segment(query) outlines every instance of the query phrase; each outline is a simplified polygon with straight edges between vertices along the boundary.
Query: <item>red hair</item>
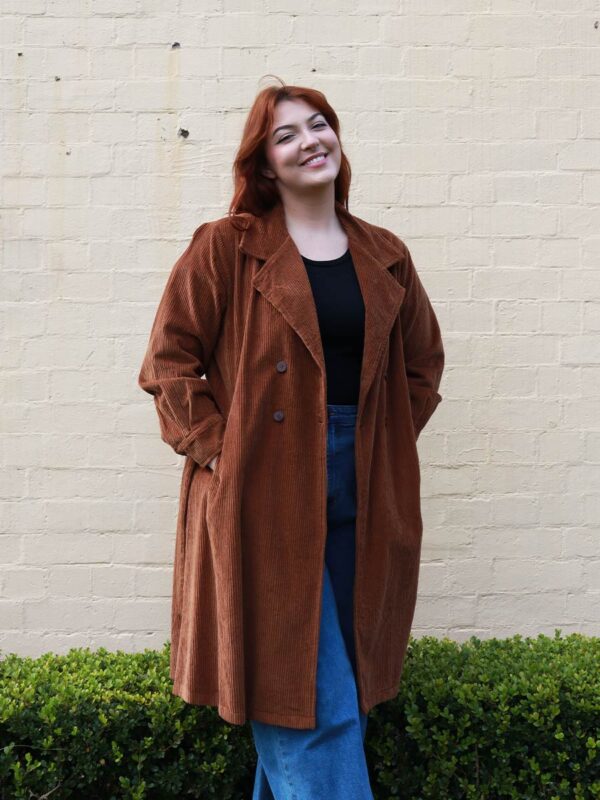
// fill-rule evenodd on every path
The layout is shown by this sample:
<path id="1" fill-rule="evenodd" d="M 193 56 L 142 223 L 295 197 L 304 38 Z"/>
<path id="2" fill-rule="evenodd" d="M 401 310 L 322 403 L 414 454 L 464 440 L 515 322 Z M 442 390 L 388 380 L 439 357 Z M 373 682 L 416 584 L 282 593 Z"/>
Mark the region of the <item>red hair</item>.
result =
<path id="1" fill-rule="evenodd" d="M 241 141 L 233 164 L 234 194 L 229 207 L 229 217 L 233 224 L 233 215 L 248 212 L 256 216 L 260 216 L 282 201 L 274 181 L 262 175 L 261 170 L 268 166 L 265 147 L 274 118 L 276 106 L 283 100 L 301 99 L 322 113 L 340 141 L 340 126 L 339 119 L 322 92 L 312 88 L 286 85 L 279 79 L 281 86 L 270 86 L 262 89 L 256 97 L 247 117 Z M 340 169 L 335 180 L 335 199 L 348 207 L 348 196 L 351 178 L 350 164 L 342 148 Z"/>

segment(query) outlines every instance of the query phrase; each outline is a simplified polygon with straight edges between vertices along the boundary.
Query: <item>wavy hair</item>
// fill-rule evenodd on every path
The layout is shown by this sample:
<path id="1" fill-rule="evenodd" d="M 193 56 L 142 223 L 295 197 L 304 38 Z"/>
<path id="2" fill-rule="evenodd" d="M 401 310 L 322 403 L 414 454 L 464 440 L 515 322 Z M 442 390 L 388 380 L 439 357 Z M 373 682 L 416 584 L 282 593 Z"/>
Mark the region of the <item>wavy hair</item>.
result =
<path id="1" fill-rule="evenodd" d="M 261 216 L 282 200 L 273 180 L 262 175 L 262 169 L 267 168 L 266 144 L 274 118 L 276 106 L 283 100 L 301 99 L 321 112 L 336 135 L 341 144 L 339 119 L 322 92 L 311 88 L 285 84 L 281 79 L 277 78 L 281 86 L 269 86 L 261 90 L 256 97 L 246 120 L 240 144 L 232 167 L 234 188 L 234 193 L 228 211 L 230 220 L 235 227 L 234 220 L 235 215 L 247 212 L 256 216 Z M 335 180 L 335 200 L 341 202 L 347 209 L 351 174 L 350 164 L 341 146 L 341 161 L 339 172 Z"/>

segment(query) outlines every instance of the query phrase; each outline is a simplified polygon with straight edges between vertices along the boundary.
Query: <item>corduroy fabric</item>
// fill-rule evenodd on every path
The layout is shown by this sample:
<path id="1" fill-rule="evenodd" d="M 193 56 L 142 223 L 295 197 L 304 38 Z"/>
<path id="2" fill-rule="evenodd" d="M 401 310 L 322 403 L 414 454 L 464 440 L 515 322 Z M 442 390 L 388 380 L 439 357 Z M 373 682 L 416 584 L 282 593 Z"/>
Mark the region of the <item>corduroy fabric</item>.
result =
<path id="1" fill-rule="evenodd" d="M 223 720 L 240 725 L 251 719 L 296 728 L 315 728 L 317 654 L 327 522 L 327 410 L 326 371 L 314 299 L 302 257 L 287 230 L 282 204 L 262 216 L 239 215 L 246 229 L 238 232 L 226 217 L 200 225 L 172 269 L 156 314 L 138 380 L 140 387 L 154 397 L 162 439 L 186 459 L 182 477 L 174 559 L 170 674 L 174 693 L 192 704 L 216 706 Z M 416 602 L 422 534 L 418 437 L 442 399 L 438 391 L 444 366 L 444 353 L 438 321 L 404 242 L 392 232 L 356 217 L 336 200 L 336 212 L 346 232 L 365 306 L 365 334 L 355 438 L 357 493 L 354 633 L 360 706 L 364 713 L 398 692 Z M 206 466 L 219 453 L 215 472 Z"/>

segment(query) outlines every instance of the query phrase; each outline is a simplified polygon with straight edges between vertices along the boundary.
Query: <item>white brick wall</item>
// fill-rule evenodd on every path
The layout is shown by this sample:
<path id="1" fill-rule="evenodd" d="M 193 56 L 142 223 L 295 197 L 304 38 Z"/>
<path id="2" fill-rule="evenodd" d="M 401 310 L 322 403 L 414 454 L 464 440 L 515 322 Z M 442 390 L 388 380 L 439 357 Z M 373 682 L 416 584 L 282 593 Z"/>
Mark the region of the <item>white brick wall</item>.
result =
<path id="1" fill-rule="evenodd" d="M 302 9 L 290 2 L 181 0 L 166 5 L 152 0 L 27 0 L 0 0 L 2 76 L 2 400 L 0 556 L 0 649 L 30 655 L 82 645 L 136 650 L 160 646 L 168 636 L 173 548 L 182 460 L 160 441 L 154 406 L 136 383 L 152 320 L 168 273 L 199 222 L 225 214 L 231 193 L 231 165 L 248 109 L 267 72 L 323 90 L 339 113 L 354 176 L 350 210 L 395 232 L 408 243 L 442 324 L 447 357 L 441 391 L 445 399 L 420 440 L 425 531 L 419 601 L 413 632 L 454 637 L 571 632 L 598 634 L 600 615 L 600 424 L 599 420 L 600 350 L 600 27 L 596 4 L 563 0 L 473 4 L 443 0 L 358 0 Z"/>

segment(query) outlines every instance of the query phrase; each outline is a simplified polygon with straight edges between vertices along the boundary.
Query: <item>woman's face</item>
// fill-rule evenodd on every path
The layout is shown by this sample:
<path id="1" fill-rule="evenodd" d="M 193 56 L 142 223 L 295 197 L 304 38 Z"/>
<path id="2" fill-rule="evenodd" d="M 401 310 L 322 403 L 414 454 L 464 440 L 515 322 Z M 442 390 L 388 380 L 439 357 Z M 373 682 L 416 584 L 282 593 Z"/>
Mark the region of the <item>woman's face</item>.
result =
<path id="1" fill-rule="evenodd" d="M 301 99 L 281 101 L 276 107 L 274 119 L 266 146 L 266 155 L 270 169 L 264 170 L 267 176 L 275 179 L 281 195 L 288 193 L 299 195 L 321 191 L 336 180 L 341 164 L 341 148 L 338 138 L 322 113 Z M 312 166 L 305 163 L 310 157 L 322 152 L 326 157 Z"/>

